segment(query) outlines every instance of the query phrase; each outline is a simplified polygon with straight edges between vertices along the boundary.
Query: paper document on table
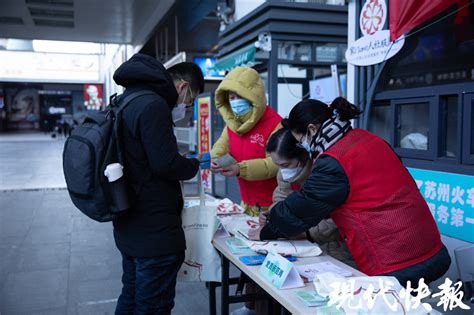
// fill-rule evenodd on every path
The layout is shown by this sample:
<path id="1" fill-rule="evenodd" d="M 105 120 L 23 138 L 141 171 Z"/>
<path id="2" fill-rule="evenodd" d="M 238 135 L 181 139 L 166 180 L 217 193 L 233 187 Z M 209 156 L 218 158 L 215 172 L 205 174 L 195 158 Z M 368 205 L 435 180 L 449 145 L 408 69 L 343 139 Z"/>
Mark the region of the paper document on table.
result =
<path id="1" fill-rule="evenodd" d="M 251 249 L 262 254 L 266 254 L 270 251 L 277 253 L 284 256 L 307 257 L 311 257 L 318 256 L 323 252 L 317 244 L 309 242 L 308 240 L 294 240 L 260 241 L 255 241 L 249 240 L 242 236 L 241 237 L 239 232 L 236 236 L 241 238 L 243 242 L 247 244 Z"/>
<path id="2" fill-rule="evenodd" d="M 233 235 L 240 235 L 239 230 L 243 231 L 259 227 L 258 218 L 250 216 L 246 214 L 234 214 L 236 215 L 222 216 L 218 216 L 221 223 L 228 232 Z"/>
<path id="3" fill-rule="evenodd" d="M 237 255 L 251 255 L 255 254 L 242 240 L 238 238 L 233 237 L 228 239 L 225 242 L 232 254 Z"/>
<path id="4" fill-rule="evenodd" d="M 216 206 L 217 208 L 217 214 L 219 215 L 240 214 L 245 212 L 245 209 L 231 201 L 230 199 L 226 198 L 224 199 L 219 201 Z"/>
<path id="5" fill-rule="evenodd" d="M 340 267 L 331 262 L 319 262 L 321 263 L 316 263 L 304 265 L 297 265 L 296 267 L 299 274 L 305 279 L 310 282 L 312 282 L 317 274 L 328 272 L 332 272 L 336 274 L 341 276 L 346 277 L 352 276 L 352 272 L 346 269 Z"/>
<path id="6" fill-rule="evenodd" d="M 350 277 L 345 278 L 330 272 L 316 275 L 313 283 L 319 295 L 330 299 L 329 304 L 333 304 L 340 308 L 347 315 L 378 315 L 382 314 L 399 315 L 424 315 L 433 314 L 433 312 L 429 311 L 420 303 L 414 304 L 415 300 L 406 299 L 411 295 L 406 293 L 402 294 L 403 288 L 395 277 L 381 276 Z M 338 290 L 339 294 L 334 294 L 335 290 Z M 411 309 L 404 306 L 409 304 Z M 353 307 L 356 305 L 360 305 L 360 307 Z M 340 298 L 346 296 L 350 298 Z M 426 300 L 423 304 L 427 304 Z"/>

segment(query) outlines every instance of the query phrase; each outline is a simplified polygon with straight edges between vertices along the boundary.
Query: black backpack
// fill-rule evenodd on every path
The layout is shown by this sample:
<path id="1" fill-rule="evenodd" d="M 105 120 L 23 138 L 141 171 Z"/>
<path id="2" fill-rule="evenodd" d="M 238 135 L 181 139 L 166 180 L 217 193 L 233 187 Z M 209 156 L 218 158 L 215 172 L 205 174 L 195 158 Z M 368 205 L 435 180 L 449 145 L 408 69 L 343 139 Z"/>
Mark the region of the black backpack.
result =
<path id="1" fill-rule="evenodd" d="M 83 123 L 75 129 L 65 143 L 63 154 L 63 169 L 68 191 L 72 201 L 76 207 L 90 218 L 100 222 L 110 221 L 125 211 L 119 211 L 114 204 L 110 185 L 107 178 L 104 174 L 105 167 L 112 163 L 119 163 L 124 165 L 123 148 L 121 133 L 122 127 L 122 110 L 135 98 L 145 95 L 155 95 L 150 91 L 139 91 L 130 94 L 125 97 L 114 95 L 111 98 L 108 110 L 103 112 L 98 112 L 87 115 Z"/>

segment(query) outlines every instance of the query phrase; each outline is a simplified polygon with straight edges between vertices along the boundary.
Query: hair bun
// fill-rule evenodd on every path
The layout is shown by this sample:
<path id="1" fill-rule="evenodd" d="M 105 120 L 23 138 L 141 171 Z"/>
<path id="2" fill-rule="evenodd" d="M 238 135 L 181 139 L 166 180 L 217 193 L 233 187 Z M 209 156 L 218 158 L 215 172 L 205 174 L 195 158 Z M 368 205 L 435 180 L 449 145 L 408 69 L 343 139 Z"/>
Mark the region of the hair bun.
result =
<path id="1" fill-rule="evenodd" d="M 329 108 L 331 113 L 331 116 L 336 111 L 339 115 L 341 120 L 346 121 L 352 119 L 358 118 L 361 113 L 361 112 L 357 107 L 346 100 L 346 99 L 342 97 L 338 97 L 334 99 Z"/>

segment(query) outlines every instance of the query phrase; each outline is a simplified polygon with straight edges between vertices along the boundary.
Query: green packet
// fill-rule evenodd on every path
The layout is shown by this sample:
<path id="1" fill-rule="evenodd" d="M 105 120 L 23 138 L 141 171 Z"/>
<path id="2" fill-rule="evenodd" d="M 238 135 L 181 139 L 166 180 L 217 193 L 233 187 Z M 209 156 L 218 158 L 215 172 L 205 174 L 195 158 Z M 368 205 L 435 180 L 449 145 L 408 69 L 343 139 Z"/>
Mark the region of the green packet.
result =
<path id="1" fill-rule="evenodd" d="M 299 299 L 303 301 L 306 305 L 311 307 L 318 306 L 326 306 L 329 300 L 327 297 L 323 297 L 319 295 L 316 291 L 298 291 L 295 293 Z"/>
<path id="2" fill-rule="evenodd" d="M 228 239 L 225 242 L 232 254 L 236 255 L 240 255 L 255 254 L 255 252 L 250 249 L 243 241 L 237 238 L 233 237 Z"/>
<path id="3" fill-rule="evenodd" d="M 221 167 L 226 168 L 238 162 L 229 154 L 227 154 L 215 160 L 215 163 Z"/>

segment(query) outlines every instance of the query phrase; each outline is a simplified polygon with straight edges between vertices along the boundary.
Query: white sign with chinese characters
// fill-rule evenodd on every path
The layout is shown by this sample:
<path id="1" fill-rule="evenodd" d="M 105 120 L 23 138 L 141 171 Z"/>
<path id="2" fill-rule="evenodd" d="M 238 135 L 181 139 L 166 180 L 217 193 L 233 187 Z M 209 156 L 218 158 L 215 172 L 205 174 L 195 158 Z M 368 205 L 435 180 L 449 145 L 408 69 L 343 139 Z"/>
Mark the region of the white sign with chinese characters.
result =
<path id="1" fill-rule="evenodd" d="M 387 8 L 385 0 L 366 0 L 360 14 L 359 22 L 361 31 L 364 36 L 349 44 L 345 54 L 345 57 L 348 63 L 358 66 L 366 66 L 378 64 L 394 56 L 400 51 L 404 44 L 404 37 L 398 38 L 395 42 L 390 41 L 390 30 L 382 30 L 385 24 L 387 17 Z"/>
<path id="2" fill-rule="evenodd" d="M 281 255 L 271 252 L 269 252 L 266 257 L 261 267 L 260 266 L 259 272 L 263 277 L 267 281 L 277 288 L 280 289 L 288 289 L 300 287 L 304 286 L 304 283 L 293 264 Z"/>
<path id="3" fill-rule="evenodd" d="M 466 241 L 470 242 L 474 242 L 474 176 L 470 176 L 457 174 L 434 171 L 408 168 L 416 183 L 427 203 L 441 233 L 442 234 Z"/>
<path id="4" fill-rule="evenodd" d="M 345 55 L 347 62 L 359 66 L 366 66 L 380 63 L 396 55 L 402 48 L 405 42 L 404 38 L 400 38 L 394 42 L 390 42 L 390 34 L 389 30 L 383 30 L 375 33 L 375 34 L 367 36 L 363 36 L 348 46 Z"/>

